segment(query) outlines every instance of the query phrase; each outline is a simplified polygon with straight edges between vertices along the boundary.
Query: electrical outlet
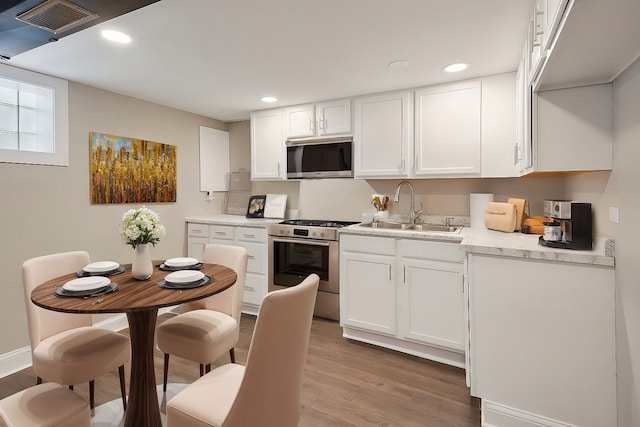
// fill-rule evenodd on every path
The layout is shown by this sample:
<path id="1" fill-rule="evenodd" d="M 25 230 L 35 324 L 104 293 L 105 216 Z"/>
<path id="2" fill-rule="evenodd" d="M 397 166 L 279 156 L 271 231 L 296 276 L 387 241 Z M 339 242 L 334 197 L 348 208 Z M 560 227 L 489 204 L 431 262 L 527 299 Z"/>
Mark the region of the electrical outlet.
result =
<path id="1" fill-rule="evenodd" d="M 619 223 L 620 219 L 619 207 L 609 207 L 609 221 L 613 223 Z"/>

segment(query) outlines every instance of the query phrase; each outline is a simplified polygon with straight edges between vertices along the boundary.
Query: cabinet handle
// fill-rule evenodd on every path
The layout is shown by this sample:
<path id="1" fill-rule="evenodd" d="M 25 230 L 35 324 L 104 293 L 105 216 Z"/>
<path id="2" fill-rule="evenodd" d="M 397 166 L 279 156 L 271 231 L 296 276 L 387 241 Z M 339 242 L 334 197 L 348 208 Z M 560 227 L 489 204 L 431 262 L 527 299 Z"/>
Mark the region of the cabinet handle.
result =
<path id="1" fill-rule="evenodd" d="M 406 284 L 406 266 L 403 266 L 403 283 Z"/>
<path id="2" fill-rule="evenodd" d="M 518 154 L 519 148 L 517 143 L 515 143 L 514 146 L 514 165 L 517 165 L 519 158 Z"/>
<path id="3" fill-rule="evenodd" d="M 244 234 L 243 232 L 243 237 L 248 238 L 255 238 L 255 235 L 253 234 Z"/>
<path id="4" fill-rule="evenodd" d="M 279 177 L 281 173 L 280 170 L 280 163 L 278 160 L 277 165 L 277 174 Z"/>
<path id="5" fill-rule="evenodd" d="M 202 230 L 197 229 L 193 229 L 190 231 L 194 234 L 201 234 L 202 232 Z"/>
<path id="6" fill-rule="evenodd" d="M 215 234 L 220 235 L 225 235 L 226 237 L 226 232 L 222 231 L 216 231 Z"/>
<path id="7" fill-rule="evenodd" d="M 309 130 L 313 132 L 314 130 L 314 124 L 315 126 L 314 120 L 310 119 L 309 120 Z"/>
<path id="8" fill-rule="evenodd" d="M 391 282 L 392 278 L 392 269 L 390 264 L 389 266 L 389 282 Z"/>
<path id="9" fill-rule="evenodd" d="M 248 259 L 255 259 L 255 256 L 248 254 Z"/>
<path id="10" fill-rule="evenodd" d="M 323 119 L 320 119 L 319 122 L 319 127 L 321 130 L 325 130 L 326 123 L 324 122 L 327 120 Z"/>
<path id="11" fill-rule="evenodd" d="M 244 290 L 253 292 L 255 289 L 253 287 L 245 285 L 244 288 Z"/>
<path id="12" fill-rule="evenodd" d="M 401 171 L 404 171 L 405 170 L 405 166 L 406 160 L 405 158 L 402 158 L 401 163 Z"/>

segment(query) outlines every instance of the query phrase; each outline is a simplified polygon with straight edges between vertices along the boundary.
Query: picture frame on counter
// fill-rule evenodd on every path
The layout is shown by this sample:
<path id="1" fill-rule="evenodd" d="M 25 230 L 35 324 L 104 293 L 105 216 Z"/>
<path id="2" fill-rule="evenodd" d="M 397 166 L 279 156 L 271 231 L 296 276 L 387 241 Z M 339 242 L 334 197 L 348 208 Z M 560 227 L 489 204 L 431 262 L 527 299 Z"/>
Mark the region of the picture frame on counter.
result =
<path id="1" fill-rule="evenodd" d="M 248 204 L 246 216 L 248 218 L 264 218 L 264 214 L 266 201 L 266 195 L 254 195 L 250 197 Z"/>

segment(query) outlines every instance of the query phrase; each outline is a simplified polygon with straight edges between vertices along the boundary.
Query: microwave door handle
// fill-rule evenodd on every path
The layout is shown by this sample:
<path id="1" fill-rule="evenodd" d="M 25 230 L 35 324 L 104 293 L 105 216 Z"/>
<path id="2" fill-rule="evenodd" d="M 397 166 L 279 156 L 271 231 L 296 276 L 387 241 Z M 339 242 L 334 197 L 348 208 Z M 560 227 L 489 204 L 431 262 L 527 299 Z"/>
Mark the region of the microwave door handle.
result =
<path id="1" fill-rule="evenodd" d="M 318 246 L 324 246 L 329 247 L 331 243 L 327 242 L 321 242 L 303 238 L 295 239 L 289 239 L 275 238 L 274 237 L 273 242 L 289 243 L 302 244 L 306 244 Z"/>

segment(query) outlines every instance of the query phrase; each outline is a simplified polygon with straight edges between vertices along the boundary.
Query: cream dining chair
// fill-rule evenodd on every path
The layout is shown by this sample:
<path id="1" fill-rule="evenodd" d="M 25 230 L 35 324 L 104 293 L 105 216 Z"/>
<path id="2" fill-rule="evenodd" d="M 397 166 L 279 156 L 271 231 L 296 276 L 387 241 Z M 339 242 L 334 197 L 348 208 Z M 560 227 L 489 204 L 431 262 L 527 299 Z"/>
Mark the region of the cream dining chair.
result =
<path id="1" fill-rule="evenodd" d="M 167 427 L 201 427 L 205 426 L 226 427 L 258 426 L 263 427 L 292 427 L 298 425 L 300 413 L 300 395 L 304 368 L 319 277 L 313 273 L 299 285 L 267 294 L 262 302 L 256 322 L 245 367 L 234 363 L 221 366 L 200 378 L 180 392 L 167 403 Z"/>
<path id="2" fill-rule="evenodd" d="M 87 402 L 74 392 L 56 383 L 46 383 L 37 385 L 26 389 L 0 400 L 0 426 L 15 427 L 90 427 L 90 410 Z"/>
<path id="3" fill-rule="evenodd" d="M 90 409 L 94 408 L 94 379 L 118 368 L 123 405 L 126 410 L 126 398 L 124 372 L 124 364 L 130 360 L 130 342 L 127 336 L 108 330 L 92 326 L 92 316 L 88 314 L 64 313 L 44 309 L 37 306 L 31 301 L 31 293 L 35 287 L 53 278 L 82 270 L 90 261 L 89 253 L 82 251 L 77 251 L 41 256 L 24 261 L 22 268 L 24 291 L 32 359 L 33 370 L 37 378 L 37 384 L 47 381 L 71 386 L 89 381 L 90 401 Z"/>
<path id="4" fill-rule="evenodd" d="M 163 388 L 166 392 L 170 354 L 200 364 L 200 375 L 210 371 L 211 364 L 225 353 L 229 352 L 231 360 L 235 364 L 235 355 L 234 348 L 239 338 L 239 327 L 248 256 L 247 250 L 243 247 L 212 244 L 205 245 L 202 262 L 222 265 L 233 269 L 237 275 L 237 280 L 229 289 L 207 298 L 182 305 L 180 314 L 160 324 L 156 329 L 157 346 L 164 354 Z"/>

